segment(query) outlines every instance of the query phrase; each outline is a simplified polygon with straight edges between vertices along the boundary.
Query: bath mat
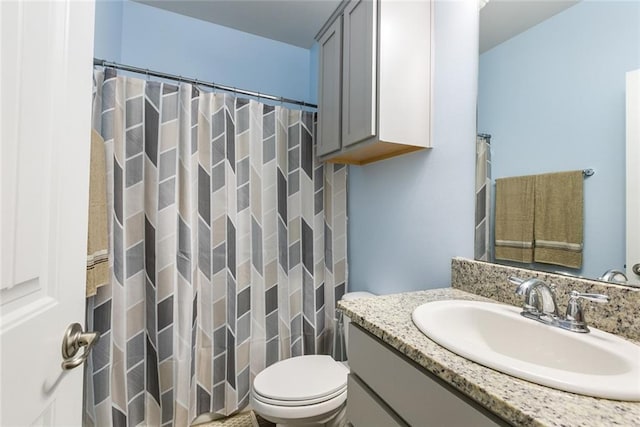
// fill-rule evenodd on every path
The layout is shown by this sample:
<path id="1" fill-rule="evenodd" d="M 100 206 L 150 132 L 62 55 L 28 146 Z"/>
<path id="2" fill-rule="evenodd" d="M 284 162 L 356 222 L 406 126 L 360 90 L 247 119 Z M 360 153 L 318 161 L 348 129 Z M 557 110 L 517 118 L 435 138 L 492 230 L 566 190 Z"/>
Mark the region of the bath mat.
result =
<path id="1" fill-rule="evenodd" d="M 195 425 L 194 427 L 261 427 L 264 425 L 259 423 L 253 411 L 246 411 L 223 419 L 217 420 Z"/>

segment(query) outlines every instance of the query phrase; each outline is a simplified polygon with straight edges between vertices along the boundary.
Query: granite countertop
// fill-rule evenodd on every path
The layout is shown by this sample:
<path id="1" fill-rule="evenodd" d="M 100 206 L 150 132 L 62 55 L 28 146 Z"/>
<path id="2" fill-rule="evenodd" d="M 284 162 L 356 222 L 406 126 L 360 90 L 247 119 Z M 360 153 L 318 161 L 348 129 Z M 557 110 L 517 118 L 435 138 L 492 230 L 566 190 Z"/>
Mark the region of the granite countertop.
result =
<path id="1" fill-rule="evenodd" d="M 411 312 L 421 304 L 432 301 L 456 299 L 497 302 L 493 300 L 452 288 L 445 288 L 346 301 L 339 301 L 338 306 L 354 322 L 449 384 L 513 425 L 526 426 L 598 426 L 603 425 L 640 426 L 640 402 L 625 402 L 594 398 L 556 390 L 503 374 L 454 354 L 429 339 L 416 328 L 411 319 Z"/>

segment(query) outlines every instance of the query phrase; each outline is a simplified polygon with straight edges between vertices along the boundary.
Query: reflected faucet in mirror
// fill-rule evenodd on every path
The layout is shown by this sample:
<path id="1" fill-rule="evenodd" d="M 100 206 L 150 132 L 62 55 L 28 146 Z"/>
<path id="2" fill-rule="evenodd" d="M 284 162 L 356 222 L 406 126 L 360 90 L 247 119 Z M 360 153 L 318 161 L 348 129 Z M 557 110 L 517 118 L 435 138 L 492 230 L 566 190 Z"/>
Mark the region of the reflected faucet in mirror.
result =
<path id="1" fill-rule="evenodd" d="M 625 273 L 619 270 L 615 269 L 609 269 L 601 276 L 597 279 L 604 281 L 615 283 L 627 283 L 628 279 Z"/>

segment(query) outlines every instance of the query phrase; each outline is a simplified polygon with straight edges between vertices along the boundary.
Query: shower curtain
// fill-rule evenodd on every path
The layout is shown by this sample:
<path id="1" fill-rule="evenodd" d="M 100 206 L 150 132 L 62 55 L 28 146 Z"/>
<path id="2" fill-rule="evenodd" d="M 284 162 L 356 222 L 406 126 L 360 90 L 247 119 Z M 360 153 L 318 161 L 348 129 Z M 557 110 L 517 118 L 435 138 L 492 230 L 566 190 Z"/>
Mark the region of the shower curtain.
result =
<path id="1" fill-rule="evenodd" d="M 476 171 L 475 186 L 476 200 L 475 204 L 476 208 L 475 217 L 475 240 L 474 259 L 488 261 L 492 261 L 491 231 L 491 155 L 490 136 L 485 134 L 478 134 L 476 140 Z"/>
<path id="2" fill-rule="evenodd" d="M 103 334 L 89 360 L 85 375 L 85 425 L 115 426 L 158 425 L 186 426 L 202 413 L 228 415 L 247 406 L 251 379 L 267 365 L 291 356 L 329 352 L 335 303 L 346 290 L 346 167 L 317 162 L 314 153 L 313 133 L 315 114 L 204 91 L 188 84 L 176 85 L 122 76 L 109 69 L 95 74 L 93 124 L 106 142 L 111 281 L 88 300 L 87 327 Z"/>

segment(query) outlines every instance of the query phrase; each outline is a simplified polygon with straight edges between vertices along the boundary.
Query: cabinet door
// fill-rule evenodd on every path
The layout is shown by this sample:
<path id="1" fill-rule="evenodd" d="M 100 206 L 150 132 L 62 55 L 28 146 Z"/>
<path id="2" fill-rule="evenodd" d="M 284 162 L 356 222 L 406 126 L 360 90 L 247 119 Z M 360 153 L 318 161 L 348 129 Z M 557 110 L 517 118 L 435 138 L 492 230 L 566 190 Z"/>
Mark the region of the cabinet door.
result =
<path id="1" fill-rule="evenodd" d="M 342 61 L 342 18 L 339 16 L 319 41 L 320 46 L 319 71 L 319 113 L 317 147 L 317 155 L 320 156 L 341 149 L 341 83 Z"/>
<path id="2" fill-rule="evenodd" d="M 377 63 L 376 59 L 377 43 L 376 27 L 377 17 L 377 0 L 352 0 L 346 8 L 343 15 L 344 22 L 343 63 L 342 144 L 348 146 L 376 135 L 376 107 Z"/>

